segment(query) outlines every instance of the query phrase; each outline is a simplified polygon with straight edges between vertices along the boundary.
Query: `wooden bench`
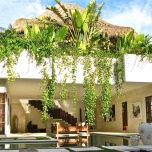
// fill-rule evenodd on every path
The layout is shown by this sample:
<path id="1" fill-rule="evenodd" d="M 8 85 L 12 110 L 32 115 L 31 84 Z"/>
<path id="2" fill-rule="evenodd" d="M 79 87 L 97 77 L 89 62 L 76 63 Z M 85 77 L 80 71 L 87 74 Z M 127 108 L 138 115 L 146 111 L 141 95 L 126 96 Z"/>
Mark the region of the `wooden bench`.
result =
<path id="1" fill-rule="evenodd" d="M 78 124 L 76 126 L 72 126 L 67 124 L 62 124 L 58 122 L 54 123 L 52 123 L 51 126 L 51 133 L 58 135 L 59 134 L 79 134 L 80 132 L 84 132 L 88 133 L 88 124 L 84 123 Z"/>

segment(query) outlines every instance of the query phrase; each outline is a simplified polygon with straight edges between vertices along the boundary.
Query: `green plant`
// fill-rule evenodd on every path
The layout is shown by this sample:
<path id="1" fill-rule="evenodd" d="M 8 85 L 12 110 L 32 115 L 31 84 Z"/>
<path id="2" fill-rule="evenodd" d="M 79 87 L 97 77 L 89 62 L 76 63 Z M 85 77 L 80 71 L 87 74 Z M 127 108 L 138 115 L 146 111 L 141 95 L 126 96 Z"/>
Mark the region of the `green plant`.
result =
<path id="1" fill-rule="evenodd" d="M 95 115 L 96 99 L 96 95 L 95 82 L 96 74 L 95 76 L 95 72 L 96 71 L 92 70 L 93 62 L 91 59 L 91 57 L 87 56 L 89 57 L 85 57 L 84 62 L 85 62 L 84 67 L 84 100 L 85 110 L 85 114 L 88 124 L 92 126 L 93 124 L 94 126 Z"/>
<path id="2" fill-rule="evenodd" d="M 124 56 L 123 55 L 119 57 L 118 57 L 115 64 L 114 70 L 115 80 L 116 92 L 119 98 L 121 95 L 123 95 L 123 88 L 124 78 L 125 74 L 124 73 L 125 69 L 124 71 Z"/>
<path id="3" fill-rule="evenodd" d="M 102 108 L 101 112 L 101 115 L 104 117 L 109 115 L 109 109 L 111 101 L 111 87 L 110 80 L 112 64 L 112 59 L 108 58 L 104 57 L 106 56 L 101 55 L 97 57 L 97 63 L 98 67 L 97 65 L 98 78 L 98 82 L 101 87 L 101 94 L 100 98 L 101 110 Z"/>
<path id="4" fill-rule="evenodd" d="M 12 81 L 14 81 L 17 76 L 17 74 L 15 72 L 13 67 L 17 62 L 23 47 L 23 44 L 22 37 L 16 33 L 16 31 L 12 29 L 8 29 L 4 32 L 0 33 L 0 61 L 3 61 L 4 63 L 4 67 L 7 67 L 8 78 L 9 82 Z"/>
<path id="5" fill-rule="evenodd" d="M 42 73 L 43 77 L 42 81 L 43 91 L 42 98 L 43 96 L 43 107 L 42 118 L 45 120 L 47 120 L 49 116 L 48 115 L 48 110 L 49 108 L 53 108 L 55 106 L 54 102 L 54 98 L 56 83 L 56 78 L 55 63 L 55 59 L 56 55 L 57 55 L 55 50 L 58 49 L 58 43 L 61 43 L 64 38 L 66 35 L 67 31 L 66 27 L 59 27 L 57 30 L 54 26 L 54 24 L 50 26 L 46 26 L 42 28 L 37 25 L 35 25 L 31 28 L 27 27 L 25 30 L 25 39 L 26 47 L 29 51 L 30 55 L 35 59 L 38 65 L 42 64 L 43 66 Z M 50 65 L 49 63 L 49 69 L 51 69 L 51 74 L 49 73 L 47 68 L 46 65 L 48 66 L 46 59 L 49 59 L 51 63 Z"/>

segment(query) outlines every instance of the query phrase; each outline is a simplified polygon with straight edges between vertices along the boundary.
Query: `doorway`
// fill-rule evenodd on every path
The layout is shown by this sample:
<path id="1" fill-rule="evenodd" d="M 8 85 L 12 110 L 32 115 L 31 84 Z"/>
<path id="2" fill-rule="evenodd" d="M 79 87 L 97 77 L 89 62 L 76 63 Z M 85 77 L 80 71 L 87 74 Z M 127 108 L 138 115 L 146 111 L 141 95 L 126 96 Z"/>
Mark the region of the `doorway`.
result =
<path id="1" fill-rule="evenodd" d="M 152 121 L 152 96 L 147 97 L 145 98 L 146 104 L 146 121 L 147 123 L 151 123 Z"/>
<path id="2" fill-rule="evenodd" d="M 18 133 L 18 122 L 19 120 L 17 115 L 15 115 L 13 116 L 12 127 L 12 133 Z"/>
<path id="3" fill-rule="evenodd" d="M 4 134 L 5 130 L 5 94 L 4 93 L 0 93 L 0 134 Z"/>
<path id="4" fill-rule="evenodd" d="M 127 130 L 128 122 L 128 113 L 127 106 L 127 102 L 122 102 L 122 118 L 123 130 Z"/>

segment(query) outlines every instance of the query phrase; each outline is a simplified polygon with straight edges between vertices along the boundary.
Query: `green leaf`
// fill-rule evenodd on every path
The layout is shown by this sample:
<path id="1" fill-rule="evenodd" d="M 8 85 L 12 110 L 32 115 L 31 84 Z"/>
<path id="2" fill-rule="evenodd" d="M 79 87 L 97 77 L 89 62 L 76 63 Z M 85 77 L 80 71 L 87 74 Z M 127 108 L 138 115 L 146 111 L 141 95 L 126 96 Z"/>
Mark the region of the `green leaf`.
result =
<path id="1" fill-rule="evenodd" d="M 24 29 L 24 35 L 26 39 L 29 35 L 29 31 L 27 27 Z"/>
<path id="2" fill-rule="evenodd" d="M 88 14 L 88 8 L 87 8 L 83 11 L 82 16 L 83 23 L 86 19 Z"/>
<path id="3" fill-rule="evenodd" d="M 47 27 L 47 31 L 49 36 L 50 42 L 54 42 L 53 41 L 55 37 L 55 33 L 54 30 L 52 26 L 48 26 L 50 27 Z"/>
<path id="4" fill-rule="evenodd" d="M 84 22 L 83 27 L 83 31 L 85 32 L 89 32 L 88 23 L 86 22 Z"/>
<path id="5" fill-rule="evenodd" d="M 131 42 L 132 39 L 133 41 L 134 35 L 134 31 L 129 32 L 126 36 L 126 40 L 129 42 Z"/>
<path id="6" fill-rule="evenodd" d="M 70 8 L 69 12 L 71 16 L 71 20 L 74 27 L 77 28 L 76 19 L 76 15 L 75 10 L 71 9 Z"/>
<path id="7" fill-rule="evenodd" d="M 32 34 L 35 35 L 36 34 L 37 35 L 40 31 L 39 26 L 36 24 L 35 23 L 32 27 Z"/>
<path id="8" fill-rule="evenodd" d="M 136 36 L 135 39 L 136 42 L 144 41 L 145 37 L 144 34 L 140 34 Z"/>
<path id="9" fill-rule="evenodd" d="M 119 51 L 120 50 L 122 46 L 121 43 L 122 38 L 121 40 L 120 36 L 117 40 L 116 47 Z"/>
<path id="10" fill-rule="evenodd" d="M 80 44 L 79 48 L 82 50 L 86 50 L 86 43 L 81 41 Z"/>
<path id="11" fill-rule="evenodd" d="M 83 21 L 81 13 L 76 9 L 75 10 L 75 14 L 74 12 L 75 16 L 75 19 L 77 27 L 79 28 L 83 25 Z"/>
<path id="12" fill-rule="evenodd" d="M 68 29 L 67 31 L 67 27 L 63 26 L 65 27 L 60 28 L 57 32 L 55 38 L 56 40 L 60 41 L 64 40 L 64 39 L 66 36 Z"/>
<path id="13" fill-rule="evenodd" d="M 54 30 L 50 36 L 50 38 L 49 38 L 51 43 L 52 43 L 55 37 L 55 33 Z"/>
<path id="14" fill-rule="evenodd" d="M 58 3 L 60 3 L 62 1 L 60 0 L 54 0 Z"/>

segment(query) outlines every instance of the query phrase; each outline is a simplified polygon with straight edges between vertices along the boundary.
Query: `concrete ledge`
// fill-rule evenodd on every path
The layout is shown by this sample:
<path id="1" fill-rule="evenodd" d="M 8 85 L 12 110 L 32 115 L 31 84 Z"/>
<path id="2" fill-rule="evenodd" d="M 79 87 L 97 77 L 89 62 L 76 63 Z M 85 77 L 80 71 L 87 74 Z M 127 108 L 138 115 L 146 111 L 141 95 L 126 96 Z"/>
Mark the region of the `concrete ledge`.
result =
<path id="1" fill-rule="evenodd" d="M 19 150 L 15 150 L 8 149 L 4 150 L 0 150 L 0 152 L 19 152 Z"/>
<path id="2" fill-rule="evenodd" d="M 131 151 L 138 152 L 140 151 L 140 148 L 137 147 L 127 146 L 102 146 L 105 148 L 113 150 L 111 149 L 115 150 L 122 151 L 128 151 L 133 152 Z"/>
<path id="3" fill-rule="evenodd" d="M 92 147 L 79 148 L 67 148 L 71 151 L 76 152 L 90 152 L 99 151 L 103 150 L 103 149 L 96 147 L 90 146 Z"/>
<path id="4" fill-rule="evenodd" d="M 134 147 L 138 148 L 142 151 L 152 152 L 152 145 L 139 145 L 141 146 L 136 146 Z"/>
<path id="5" fill-rule="evenodd" d="M 26 149 L 14 150 L 8 149 L 4 150 L 0 150 L 0 152 L 69 152 L 69 151 L 63 148 L 54 148 L 50 149 Z"/>
<path id="6" fill-rule="evenodd" d="M 30 139 L 26 138 L 24 140 L 24 136 L 23 138 L 15 139 L 11 138 L 13 139 L 7 138 L 3 138 L 5 139 L 1 138 L 0 143 L 1 144 L 5 144 L 9 143 L 7 144 L 16 143 L 56 143 L 59 141 L 57 139 L 51 138 L 50 137 L 47 139 L 42 140 L 40 139 L 32 139 L 28 138 Z"/>
<path id="7" fill-rule="evenodd" d="M 53 149 L 38 149 L 38 151 L 36 152 L 70 152 L 66 149 L 62 148 L 55 148 Z"/>

